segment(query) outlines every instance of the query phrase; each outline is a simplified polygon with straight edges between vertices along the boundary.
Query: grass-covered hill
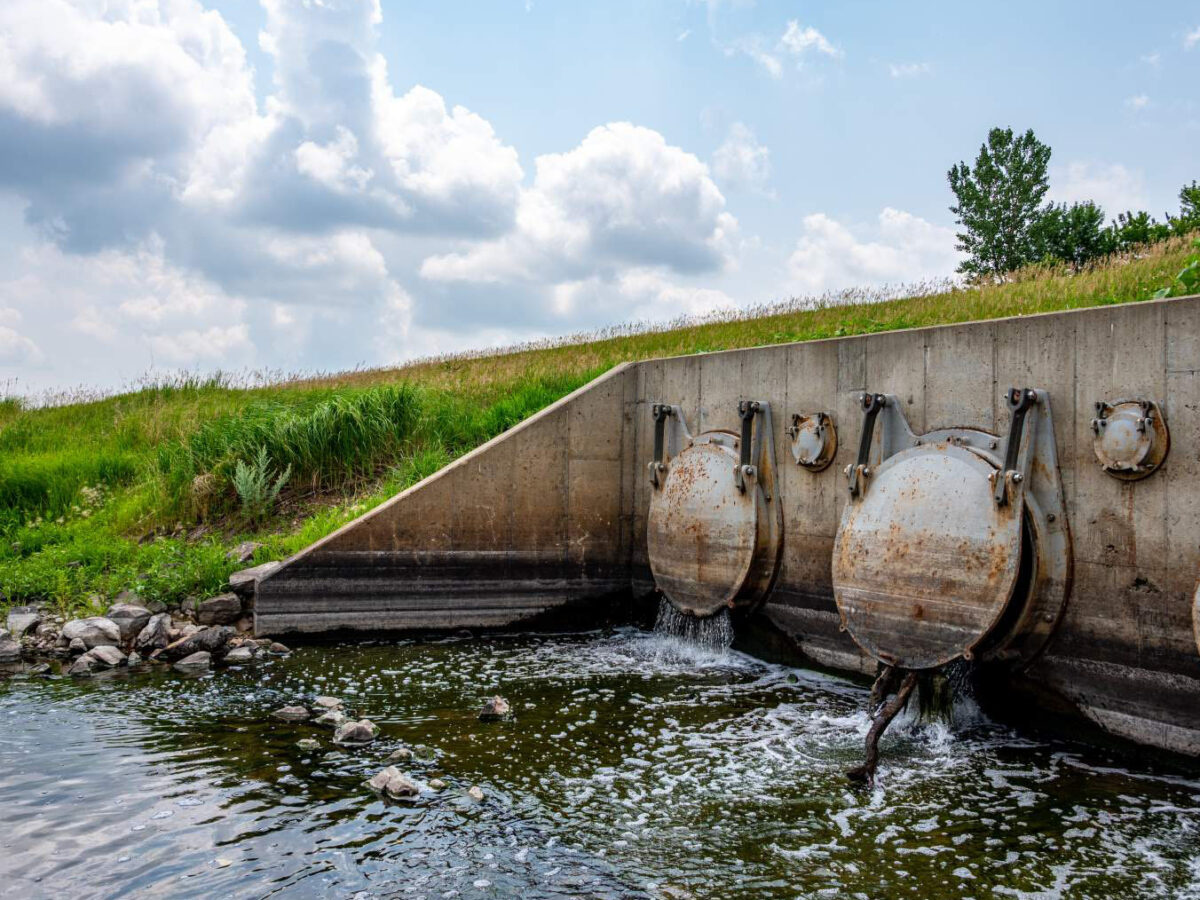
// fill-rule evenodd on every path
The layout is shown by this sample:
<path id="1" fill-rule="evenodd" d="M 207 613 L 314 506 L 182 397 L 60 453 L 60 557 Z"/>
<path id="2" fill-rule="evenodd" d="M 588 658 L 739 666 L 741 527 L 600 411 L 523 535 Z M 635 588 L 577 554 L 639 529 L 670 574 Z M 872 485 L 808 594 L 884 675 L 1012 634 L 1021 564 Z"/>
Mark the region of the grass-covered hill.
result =
<path id="1" fill-rule="evenodd" d="M 469 355 L 250 388 L 234 386 L 229 379 L 180 379 L 109 397 L 37 407 L 14 399 L 0 400 L 0 605 L 46 601 L 76 612 L 102 607 L 122 589 L 169 603 L 220 591 L 230 572 L 245 565 L 227 557 L 229 548 L 246 540 L 262 542 L 258 561 L 287 556 L 623 361 L 840 336 L 1145 300 L 1165 290 L 1186 292 L 1177 275 L 1196 255 L 1190 242 L 1176 238 L 1082 272 L 1036 267 L 1004 283 L 962 288 L 937 286 L 904 299 L 882 300 L 863 294 L 762 308 L 748 315 L 704 320 L 656 330 L 631 329 L 489 355 Z"/>

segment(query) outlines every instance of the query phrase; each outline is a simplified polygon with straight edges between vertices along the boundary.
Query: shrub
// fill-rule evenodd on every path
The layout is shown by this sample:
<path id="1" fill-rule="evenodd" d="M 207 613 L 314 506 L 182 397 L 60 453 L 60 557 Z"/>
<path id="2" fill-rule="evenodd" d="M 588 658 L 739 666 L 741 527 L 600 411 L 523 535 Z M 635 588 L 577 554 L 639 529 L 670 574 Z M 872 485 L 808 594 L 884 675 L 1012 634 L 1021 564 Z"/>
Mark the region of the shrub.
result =
<path id="1" fill-rule="evenodd" d="M 261 446 L 251 463 L 247 463 L 243 460 L 238 460 L 231 478 L 232 483 L 241 501 L 242 512 L 251 522 L 259 522 L 268 513 L 291 474 L 290 463 L 276 479 L 265 445 Z"/>

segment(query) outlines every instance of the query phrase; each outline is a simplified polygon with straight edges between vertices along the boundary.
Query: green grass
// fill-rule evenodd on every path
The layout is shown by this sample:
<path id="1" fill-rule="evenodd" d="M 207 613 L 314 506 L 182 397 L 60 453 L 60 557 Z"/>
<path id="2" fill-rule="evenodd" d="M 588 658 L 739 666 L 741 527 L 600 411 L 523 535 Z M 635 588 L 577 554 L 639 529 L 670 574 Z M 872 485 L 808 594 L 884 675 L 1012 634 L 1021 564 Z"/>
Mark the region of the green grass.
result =
<path id="1" fill-rule="evenodd" d="M 97 608 L 123 589 L 132 588 L 144 598 L 173 602 L 219 591 L 237 564 L 225 559 L 226 549 L 245 539 L 262 541 L 259 561 L 293 553 L 623 361 L 1141 301 L 1172 285 L 1194 253 L 1185 239 L 1165 242 L 1080 273 L 1041 267 L 1022 272 L 1008 282 L 964 288 L 937 286 L 900 300 L 859 293 L 772 305 L 745 313 L 651 329 L 635 326 L 512 351 L 426 360 L 398 368 L 291 379 L 267 386 L 239 387 L 230 377 L 184 378 L 122 394 L 27 408 L 16 399 L 0 401 L 0 604 L 47 601 L 69 612 Z M 248 462 L 264 446 L 276 472 L 291 466 L 291 478 L 271 516 L 259 523 L 243 519 L 231 478 L 238 461 Z"/>

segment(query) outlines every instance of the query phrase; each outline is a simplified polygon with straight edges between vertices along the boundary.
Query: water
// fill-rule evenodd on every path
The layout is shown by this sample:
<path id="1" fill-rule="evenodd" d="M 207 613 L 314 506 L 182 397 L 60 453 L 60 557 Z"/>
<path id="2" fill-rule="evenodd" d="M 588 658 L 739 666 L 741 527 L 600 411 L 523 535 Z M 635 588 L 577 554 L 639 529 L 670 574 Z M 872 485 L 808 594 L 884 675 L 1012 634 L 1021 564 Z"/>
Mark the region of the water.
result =
<path id="1" fill-rule="evenodd" d="M 863 752 L 866 688 L 840 679 L 764 663 L 737 652 L 692 646 L 662 635 L 622 629 L 577 636 L 514 636 L 433 642 L 310 647 L 262 666 L 192 678 L 165 672 L 70 681 L 16 680 L 0 684 L 0 897 L 345 897 L 980 898 L 1200 897 L 1200 779 L 1117 763 L 1100 754 L 1022 737 L 962 707 L 950 726 L 899 719 L 885 737 L 877 787 L 853 790 L 842 774 Z M 381 741 L 363 750 L 335 751 L 325 730 L 268 719 L 271 709 L 319 694 L 335 694 L 383 726 Z M 424 746 L 425 761 L 402 766 L 421 782 L 441 776 L 449 787 L 410 804 L 384 804 L 361 784 L 400 743 Z M 516 715 L 509 723 L 481 723 L 475 716 L 481 699 L 498 691 L 511 699 Z M 295 746 L 303 736 L 322 740 L 317 752 Z M 465 795 L 475 783 L 486 791 L 483 804 Z"/>

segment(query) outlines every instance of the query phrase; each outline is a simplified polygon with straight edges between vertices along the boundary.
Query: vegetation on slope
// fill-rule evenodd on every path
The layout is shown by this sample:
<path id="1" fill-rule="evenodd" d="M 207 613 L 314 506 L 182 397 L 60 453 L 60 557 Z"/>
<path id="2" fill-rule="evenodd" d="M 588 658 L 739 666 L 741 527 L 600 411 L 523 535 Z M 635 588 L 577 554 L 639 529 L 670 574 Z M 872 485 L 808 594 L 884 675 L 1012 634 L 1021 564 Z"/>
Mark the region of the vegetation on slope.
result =
<path id="1" fill-rule="evenodd" d="M 263 542 L 259 560 L 290 554 L 623 361 L 1146 300 L 1165 291 L 1185 292 L 1189 283 L 1177 277 L 1196 258 L 1185 239 L 1172 239 L 1080 272 L 1046 266 L 1027 269 L 1006 281 L 969 287 L 938 285 L 899 300 L 858 293 L 782 304 L 655 329 L 638 326 L 490 355 L 478 354 L 423 361 L 395 369 L 355 372 L 252 388 L 235 387 L 229 378 L 182 379 L 115 396 L 34 408 L 13 399 L 0 400 L 0 591 L 9 603 L 48 601 L 76 611 L 100 606 L 123 589 L 133 589 L 145 600 L 174 601 L 218 592 L 239 563 L 226 557 L 228 548 L 248 538 Z M 236 475 L 264 459 L 270 463 L 260 483 L 286 476 L 278 502 L 256 508 L 237 495 Z"/>

